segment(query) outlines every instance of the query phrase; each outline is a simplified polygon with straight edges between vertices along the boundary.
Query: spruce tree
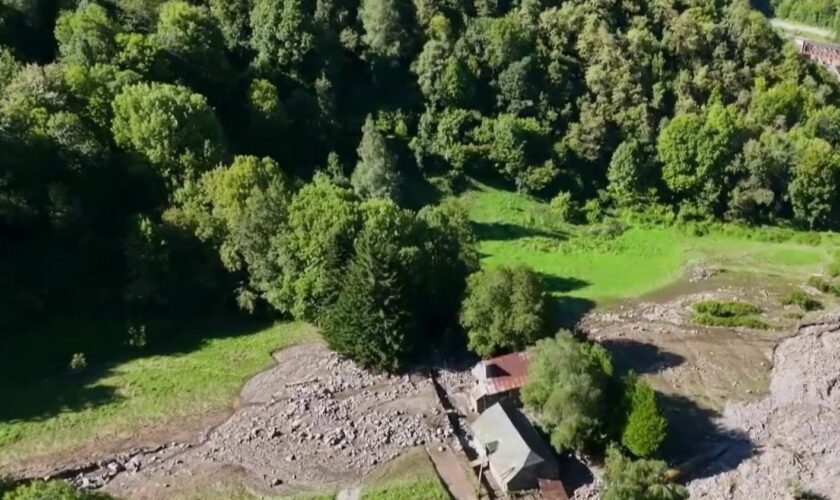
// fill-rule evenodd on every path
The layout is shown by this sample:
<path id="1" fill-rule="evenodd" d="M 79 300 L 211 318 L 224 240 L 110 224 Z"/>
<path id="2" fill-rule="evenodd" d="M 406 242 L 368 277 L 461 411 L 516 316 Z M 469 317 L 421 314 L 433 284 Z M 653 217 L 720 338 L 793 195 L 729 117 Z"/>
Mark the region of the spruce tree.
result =
<path id="1" fill-rule="evenodd" d="M 639 457 L 649 457 L 655 453 L 664 440 L 667 434 L 667 421 L 662 415 L 658 406 L 655 393 L 649 384 L 639 380 L 632 373 L 626 380 L 625 404 L 628 412 L 626 423 L 621 436 L 622 443 L 630 452 Z"/>
<path id="2" fill-rule="evenodd" d="M 367 207 L 368 219 L 355 244 L 355 255 L 348 266 L 338 299 L 327 311 L 322 320 L 323 336 L 331 348 L 368 369 L 379 371 L 397 371 L 403 367 L 414 347 L 417 332 L 412 293 L 416 290 L 411 271 L 417 261 L 419 250 L 411 244 L 414 222 L 412 216 L 389 202 L 378 200 Z"/>
<path id="3" fill-rule="evenodd" d="M 396 165 L 396 160 L 393 154 L 388 150 L 385 138 L 377 128 L 372 117 L 368 115 L 362 130 L 362 138 L 357 151 L 359 160 L 351 178 L 351 182 L 356 193 L 363 198 L 385 198 L 393 200 L 398 199 L 400 178 Z"/>

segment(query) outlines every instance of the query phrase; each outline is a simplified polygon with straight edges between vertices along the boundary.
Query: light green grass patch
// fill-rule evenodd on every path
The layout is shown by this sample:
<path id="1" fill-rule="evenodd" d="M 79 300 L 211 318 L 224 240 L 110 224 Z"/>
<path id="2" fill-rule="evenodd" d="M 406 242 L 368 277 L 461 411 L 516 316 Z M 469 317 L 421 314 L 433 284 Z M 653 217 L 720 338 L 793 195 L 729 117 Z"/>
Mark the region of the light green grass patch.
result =
<path id="1" fill-rule="evenodd" d="M 423 449 L 415 449 L 396 459 L 382 468 L 372 473 L 365 481 L 361 497 L 364 500 L 447 500 L 451 498 L 438 476 L 431 461 Z"/>
<path id="2" fill-rule="evenodd" d="M 127 438 L 152 428 L 173 424 L 184 418 L 208 414 L 229 408 L 245 378 L 270 365 L 272 351 L 296 343 L 313 335 L 312 327 L 296 322 L 275 325 L 252 333 L 204 340 L 196 339 L 191 350 L 174 354 L 152 355 L 118 363 L 108 367 L 92 367 L 88 373 L 77 375 L 66 374 L 24 385 L 3 385 L 0 389 L 0 400 L 4 402 L 0 420 L 0 467 L 41 455 L 67 451 L 87 445 Z M 21 353 L 32 357 L 32 362 L 37 362 L 37 353 Z"/>
<path id="3" fill-rule="evenodd" d="M 781 276 L 798 279 L 821 271 L 830 258 L 838 239 L 833 235 L 803 232 L 778 228 L 747 228 L 731 225 L 718 225 L 698 235 L 686 228 L 675 226 L 648 226 L 613 223 L 617 230 L 605 224 L 598 226 L 578 226 L 561 223 L 552 214 L 547 203 L 521 194 L 500 190 L 476 183 L 475 188 L 460 196 L 480 237 L 480 249 L 483 265 L 524 264 L 541 273 L 554 293 L 600 302 L 639 296 L 663 287 L 683 276 L 685 265 L 691 262 L 732 271 Z"/>

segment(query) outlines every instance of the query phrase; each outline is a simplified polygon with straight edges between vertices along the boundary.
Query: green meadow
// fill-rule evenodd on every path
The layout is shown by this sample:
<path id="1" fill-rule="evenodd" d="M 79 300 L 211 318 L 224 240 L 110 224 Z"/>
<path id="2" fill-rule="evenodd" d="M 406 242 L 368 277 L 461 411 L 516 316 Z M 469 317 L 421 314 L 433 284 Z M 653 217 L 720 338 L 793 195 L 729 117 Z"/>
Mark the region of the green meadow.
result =
<path id="1" fill-rule="evenodd" d="M 831 258 L 838 240 L 835 234 L 806 232 L 783 228 L 752 228 L 723 224 L 709 225 L 699 232 L 696 227 L 619 222 L 590 225 L 575 225 L 558 222 L 547 203 L 530 197 L 477 184 L 474 188 L 459 198 L 467 209 L 479 236 L 482 265 L 524 264 L 542 274 L 552 292 L 599 303 L 639 296 L 663 287 L 679 279 L 689 264 L 789 278 L 803 278 L 821 271 Z"/>
<path id="2" fill-rule="evenodd" d="M 218 323 L 198 321 L 173 338 L 151 341 L 147 348 L 119 361 L 90 366 L 83 373 L 71 374 L 65 370 L 41 379 L 18 377 L 15 383 L 0 383 L 0 469 L 13 463 L 53 453 L 69 451 L 92 443 L 107 443 L 130 437 L 141 431 L 148 431 L 176 424 L 184 418 L 211 414 L 230 408 L 245 378 L 271 365 L 271 352 L 309 338 L 313 333 L 311 327 L 297 323 L 284 323 L 266 327 L 231 324 L 221 328 Z M 60 356 L 69 361 L 70 356 L 61 350 L 61 342 L 45 342 L 41 346 L 18 352 L 33 352 L 29 363 Z M 90 336 L 117 334 L 108 328 L 109 322 L 69 322 L 65 325 L 103 330 Z"/>

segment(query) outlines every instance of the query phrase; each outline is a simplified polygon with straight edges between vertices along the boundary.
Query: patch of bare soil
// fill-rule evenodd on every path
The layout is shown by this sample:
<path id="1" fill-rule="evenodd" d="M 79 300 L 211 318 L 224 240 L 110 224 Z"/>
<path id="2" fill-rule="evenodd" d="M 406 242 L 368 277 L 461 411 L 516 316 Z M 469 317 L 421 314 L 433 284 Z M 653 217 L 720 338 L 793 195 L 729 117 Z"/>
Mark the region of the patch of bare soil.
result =
<path id="1" fill-rule="evenodd" d="M 609 311 L 590 314 L 580 324 L 579 329 L 611 351 L 620 369 L 630 369 L 645 376 L 659 392 L 696 401 L 698 405 L 713 411 L 721 410 L 728 400 L 757 399 L 766 389 L 772 353 L 779 341 L 791 335 L 796 320 L 787 317 L 778 295 L 767 291 L 731 286 L 716 286 L 713 279 L 706 282 L 707 289 L 657 301 L 626 303 Z M 768 330 L 719 328 L 699 326 L 693 323 L 691 305 L 702 300 L 744 300 L 763 308 L 762 319 L 774 328 Z"/>
<path id="2" fill-rule="evenodd" d="M 437 446 L 452 439 L 452 430 L 440 408 L 432 382 L 428 377 L 373 375 L 338 357 L 319 342 L 290 347 L 275 354 L 277 366 L 252 378 L 241 391 L 239 409 L 228 419 L 205 434 L 198 444 L 174 443 L 154 449 L 116 455 L 70 477 L 76 485 L 94 488 L 104 486 L 107 491 L 131 498 L 162 498 L 184 485 L 219 474 L 234 476 L 255 490 L 283 494 L 353 484 L 378 465 L 387 462 L 407 450 L 420 445 Z"/>
<path id="3" fill-rule="evenodd" d="M 673 463 L 683 463 L 734 437 L 716 423 L 721 411 L 728 401 L 755 401 L 766 395 L 774 348 L 780 341 L 794 334 L 797 320 L 789 317 L 790 310 L 780 304 L 785 288 L 755 286 L 756 277 L 746 281 L 741 277 L 722 273 L 700 281 L 686 281 L 669 290 L 641 300 L 625 302 L 607 310 L 589 314 L 578 327 L 589 337 L 605 346 L 613 355 L 616 366 L 620 372 L 631 370 L 644 377 L 659 393 L 659 399 L 670 425 L 669 437 L 662 450 L 666 458 Z M 694 323 L 691 305 L 701 300 L 743 300 L 758 306 L 763 310 L 761 319 L 773 327 L 768 330 L 720 328 L 700 326 Z"/>
<path id="4" fill-rule="evenodd" d="M 689 487 L 692 498 L 771 499 L 790 499 L 792 490 L 797 487 L 813 496 L 807 498 L 840 498 L 840 311 L 822 322 L 801 327 L 797 336 L 783 341 L 776 350 L 769 395 L 758 402 L 727 404 L 720 422 L 720 426 L 748 436 L 747 445 L 732 446 L 708 468 L 708 478 L 690 482 Z M 752 455 L 745 459 L 746 452 Z"/>

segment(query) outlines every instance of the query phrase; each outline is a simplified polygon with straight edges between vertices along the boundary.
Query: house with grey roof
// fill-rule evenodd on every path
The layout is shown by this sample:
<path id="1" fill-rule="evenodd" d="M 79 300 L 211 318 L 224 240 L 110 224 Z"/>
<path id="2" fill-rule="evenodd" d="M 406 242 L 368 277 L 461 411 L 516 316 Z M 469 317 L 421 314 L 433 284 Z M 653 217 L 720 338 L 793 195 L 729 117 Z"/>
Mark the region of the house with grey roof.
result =
<path id="1" fill-rule="evenodd" d="M 512 406 L 497 403 L 484 411 L 471 425 L 480 457 L 481 464 L 486 466 L 495 481 L 505 492 L 534 489 L 538 488 L 541 480 L 552 480 L 559 479 L 559 467 L 552 451 L 523 413 Z"/>

